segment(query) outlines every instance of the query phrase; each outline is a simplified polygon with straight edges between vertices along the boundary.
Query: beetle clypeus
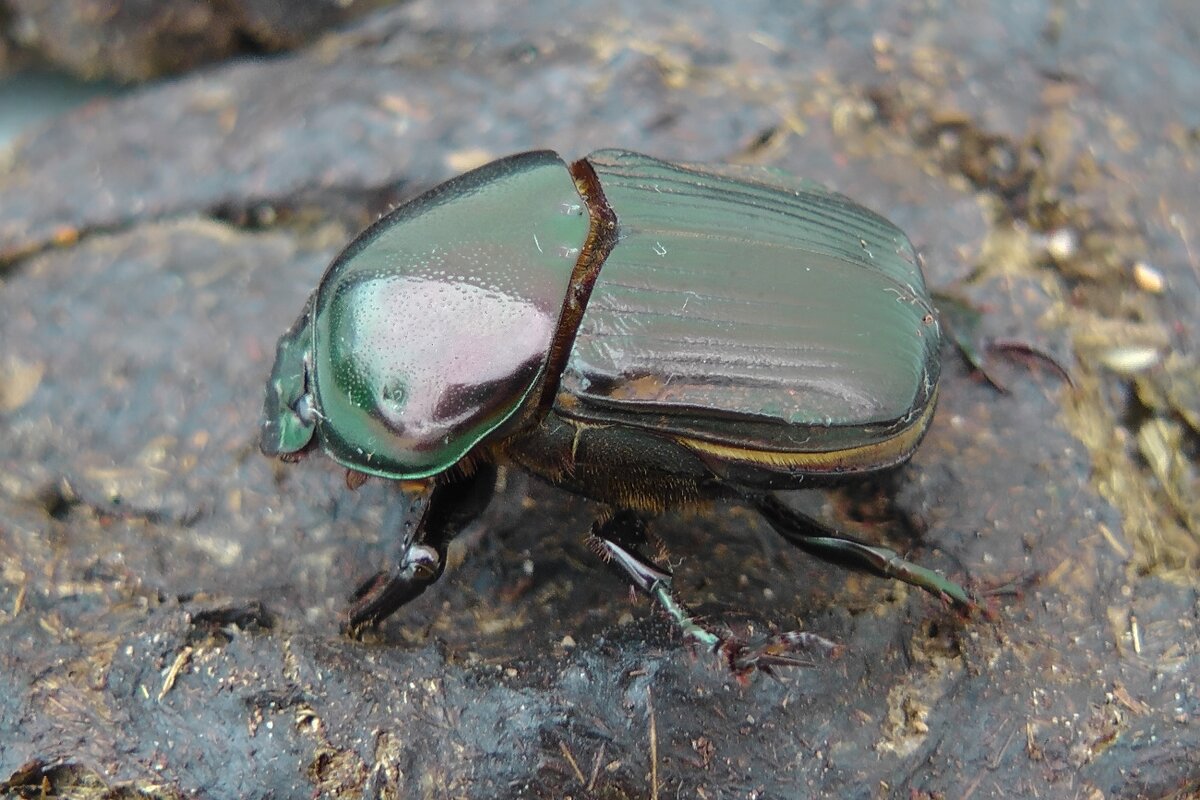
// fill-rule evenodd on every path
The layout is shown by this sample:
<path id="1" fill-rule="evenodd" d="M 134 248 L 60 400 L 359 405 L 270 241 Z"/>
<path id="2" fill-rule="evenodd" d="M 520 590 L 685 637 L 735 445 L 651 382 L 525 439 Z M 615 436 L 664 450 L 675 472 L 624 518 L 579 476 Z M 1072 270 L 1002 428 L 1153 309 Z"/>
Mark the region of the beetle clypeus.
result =
<path id="1" fill-rule="evenodd" d="M 826 561 L 910 583 L 966 607 L 973 601 L 960 586 L 885 549 L 842 534 L 786 506 L 771 493 L 814 478 L 835 479 L 883 470 L 907 461 L 928 426 L 936 399 L 940 330 L 909 239 L 891 223 L 839 194 L 768 168 L 668 163 L 631 152 L 605 149 L 569 165 L 547 150 L 514 155 L 465 173 L 398 208 L 361 233 L 332 263 L 295 324 L 280 340 L 266 398 L 262 450 L 290 460 L 317 446 L 346 467 L 351 483 L 364 474 L 402 481 L 409 502 L 397 564 L 362 585 L 347 616 L 351 633 L 382 620 L 441 576 L 448 541 L 485 507 L 493 491 L 496 464 L 510 464 L 610 507 L 593 529 L 593 546 L 668 610 L 690 637 L 725 652 L 735 670 L 797 662 L 790 649 L 813 644 L 794 633 L 752 648 L 702 629 L 670 595 L 670 573 L 642 554 L 646 518 L 670 509 L 713 500 L 742 502 L 758 510 L 788 542 Z"/>

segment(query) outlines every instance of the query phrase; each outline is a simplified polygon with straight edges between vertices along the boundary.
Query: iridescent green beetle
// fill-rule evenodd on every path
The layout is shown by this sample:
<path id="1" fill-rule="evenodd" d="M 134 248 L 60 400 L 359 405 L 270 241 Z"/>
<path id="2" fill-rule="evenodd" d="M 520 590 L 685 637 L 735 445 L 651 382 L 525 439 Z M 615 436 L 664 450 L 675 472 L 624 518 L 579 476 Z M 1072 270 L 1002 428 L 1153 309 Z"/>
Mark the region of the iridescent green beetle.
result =
<path id="1" fill-rule="evenodd" d="M 363 232 L 334 260 L 294 326 L 281 338 L 267 392 L 262 437 L 263 453 L 290 459 L 317 446 L 352 472 L 403 481 L 411 504 L 396 565 L 363 584 L 348 615 L 350 631 L 379 622 L 441 576 L 447 541 L 485 506 L 493 490 L 496 464 L 513 464 L 555 485 L 597 500 L 613 510 L 593 529 L 595 547 L 669 610 L 690 636 L 725 651 L 737 669 L 793 662 L 779 639 L 753 649 L 701 630 L 670 595 L 670 574 L 641 553 L 646 517 L 709 500 L 739 501 L 758 509 L 789 542 L 826 561 L 911 583 L 966 607 L 973 601 L 961 587 L 888 551 L 837 532 L 784 506 L 770 491 L 874 472 L 906 462 L 929 425 L 936 398 L 940 331 L 913 249 L 898 227 L 845 197 L 771 169 L 675 164 L 624 151 L 606 149 L 569 165 L 546 150 L 511 156 L 457 177 L 394 211 Z"/>

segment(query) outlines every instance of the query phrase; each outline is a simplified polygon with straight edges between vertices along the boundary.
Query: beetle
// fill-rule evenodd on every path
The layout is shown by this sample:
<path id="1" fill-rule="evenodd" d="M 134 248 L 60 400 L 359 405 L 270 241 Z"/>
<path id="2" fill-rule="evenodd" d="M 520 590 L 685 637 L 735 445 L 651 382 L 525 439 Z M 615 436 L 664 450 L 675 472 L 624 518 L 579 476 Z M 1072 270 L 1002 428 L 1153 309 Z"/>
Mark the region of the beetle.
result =
<path id="1" fill-rule="evenodd" d="M 395 563 L 360 586 L 346 617 L 349 633 L 378 623 L 441 577 L 449 540 L 484 509 L 493 492 L 497 465 L 511 465 L 608 507 L 589 538 L 596 550 L 667 609 L 690 638 L 724 651 L 736 669 L 796 661 L 788 652 L 797 637 L 750 646 L 702 628 L 670 594 L 670 572 L 643 553 L 646 519 L 674 509 L 718 500 L 754 507 L 791 544 L 827 562 L 907 582 L 965 608 L 975 601 L 961 586 L 894 553 L 831 528 L 785 505 L 772 492 L 873 474 L 908 461 L 930 423 L 937 396 L 941 332 L 913 247 L 903 232 L 884 218 L 821 185 L 764 167 L 672 163 L 628 151 L 602 150 L 569 164 L 548 150 L 512 155 L 456 177 L 390 212 L 357 236 L 333 261 L 294 325 L 281 337 L 266 393 L 261 449 L 289 461 L 318 448 L 348 469 L 348 484 L 374 475 L 402 483 L 407 503 Z"/>

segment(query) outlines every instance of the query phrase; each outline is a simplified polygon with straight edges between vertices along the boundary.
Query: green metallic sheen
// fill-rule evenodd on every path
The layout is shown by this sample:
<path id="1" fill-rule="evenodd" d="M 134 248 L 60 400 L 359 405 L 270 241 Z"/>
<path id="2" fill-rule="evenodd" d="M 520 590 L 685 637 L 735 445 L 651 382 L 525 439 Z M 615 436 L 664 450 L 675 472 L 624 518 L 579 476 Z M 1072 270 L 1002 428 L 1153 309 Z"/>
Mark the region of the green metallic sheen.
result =
<path id="1" fill-rule="evenodd" d="M 543 151 L 505 158 L 453 179 L 387 215 L 353 241 L 325 272 L 312 308 L 312 374 L 308 380 L 318 418 L 316 430 L 322 448 L 338 462 L 361 472 L 397 479 L 417 479 L 447 471 L 484 438 L 501 431 L 541 384 L 572 273 L 589 231 L 589 214 L 565 164 L 555 154 Z"/>
<path id="2" fill-rule="evenodd" d="M 590 423 L 600 422 L 765 451 L 833 452 L 887 440 L 916 423 L 933 398 L 939 372 L 940 331 L 909 239 L 890 222 L 842 196 L 775 170 L 754 167 L 682 165 L 613 149 L 588 156 L 618 222 L 618 243 L 606 260 L 588 302 L 560 388 L 558 413 Z"/>
<path id="3" fill-rule="evenodd" d="M 311 296 L 304 311 L 290 330 L 283 335 L 278 342 L 275 364 L 268 382 L 260 441 L 261 448 L 266 455 L 275 456 L 299 452 L 309 445 L 315 431 L 315 415 L 303 412 L 311 397 L 308 393 L 307 376 L 312 333 L 309 323 L 312 300 Z"/>

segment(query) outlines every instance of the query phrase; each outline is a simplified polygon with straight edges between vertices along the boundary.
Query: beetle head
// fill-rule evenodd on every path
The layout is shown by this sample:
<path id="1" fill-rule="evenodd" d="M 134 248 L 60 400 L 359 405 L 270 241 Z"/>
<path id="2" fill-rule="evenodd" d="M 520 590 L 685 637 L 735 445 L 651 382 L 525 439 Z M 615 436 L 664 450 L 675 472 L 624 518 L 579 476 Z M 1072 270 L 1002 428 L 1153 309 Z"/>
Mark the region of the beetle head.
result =
<path id="1" fill-rule="evenodd" d="M 268 456 L 286 456 L 301 453 L 313 444 L 316 424 L 319 414 L 311 389 L 311 350 L 312 338 L 310 322 L 312 303 L 311 298 L 299 319 L 280 339 L 277 346 L 276 359 L 267 386 L 259 448 Z"/>

